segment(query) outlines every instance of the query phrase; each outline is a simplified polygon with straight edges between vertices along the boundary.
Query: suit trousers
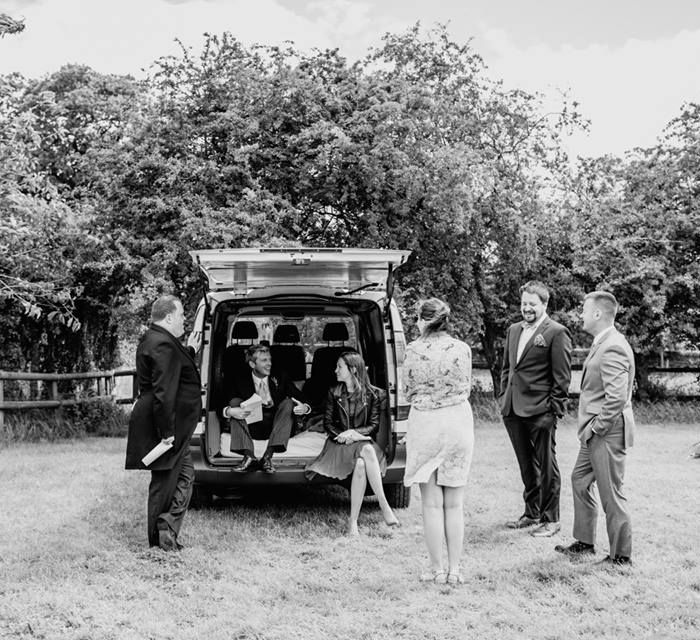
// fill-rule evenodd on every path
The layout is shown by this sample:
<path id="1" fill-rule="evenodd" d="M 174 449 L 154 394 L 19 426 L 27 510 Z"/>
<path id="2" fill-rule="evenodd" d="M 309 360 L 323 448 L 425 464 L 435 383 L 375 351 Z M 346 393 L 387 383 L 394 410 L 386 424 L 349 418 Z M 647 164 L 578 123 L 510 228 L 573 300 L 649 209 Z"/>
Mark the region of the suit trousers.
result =
<path id="1" fill-rule="evenodd" d="M 556 457 L 556 432 L 557 418 L 553 413 L 548 412 L 530 417 L 523 417 L 512 414 L 504 417 L 504 422 L 516 455 L 524 488 L 523 495 L 525 506 L 524 515 L 530 518 L 539 519 L 544 522 L 558 522 L 560 515 L 560 500 L 561 478 Z"/>
<path id="2" fill-rule="evenodd" d="M 254 446 L 253 439 L 260 440 L 268 439 L 266 454 L 286 451 L 288 442 L 292 434 L 294 423 L 294 417 L 293 413 L 294 403 L 290 398 L 286 398 L 273 410 L 263 409 L 263 421 L 249 425 L 245 420 L 230 419 L 231 431 L 231 440 L 230 451 L 240 454 L 254 456 Z"/>
<path id="3" fill-rule="evenodd" d="M 622 491 L 625 467 L 626 453 L 624 438 L 624 422 L 621 416 L 610 431 L 603 436 L 593 435 L 586 445 L 581 446 L 571 477 L 572 481 L 574 504 L 574 520 L 573 535 L 577 540 L 590 544 L 595 543 L 598 508 L 596 499 L 592 490 L 593 484 L 597 484 L 599 497 L 606 517 L 606 525 L 610 548 L 609 557 L 622 556 L 631 557 L 632 544 L 631 535 L 631 519 L 626 508 L 626 499 Z"/>
<path id="4" fill-rule="evenodd" d="M 171 469 L 156 471 L 152 471 L 148 497 L 148 514 L 147 519 L 149 546 L 158 546 L 159 542 L 158 530 L 167 526 L 171 531 L 176 539 L 179 532 L 192 495 L 192 487 L 194 479 L 194 469 L 189 448 L 189 442 L 186 442 L 181 453 Z"/>

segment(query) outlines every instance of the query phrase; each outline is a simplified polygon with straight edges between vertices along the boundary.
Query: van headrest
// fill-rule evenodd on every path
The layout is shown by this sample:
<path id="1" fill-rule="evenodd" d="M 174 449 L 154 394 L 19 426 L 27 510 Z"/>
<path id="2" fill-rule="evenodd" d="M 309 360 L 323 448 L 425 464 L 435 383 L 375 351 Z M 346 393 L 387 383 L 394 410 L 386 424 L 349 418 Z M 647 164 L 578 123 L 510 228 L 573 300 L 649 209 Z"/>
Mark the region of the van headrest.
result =
<path id="1" fill-rule="evenodd" d="M 349 336 L 347 328 L 344 323 L 327 323 L 324 328 L 322 339 L 325 341 L 344 341 L 348 340 Z"/>
<path id="2" fill-rule="evenodd" d="M 258 338 L 258 332 L 257 327 L 253 321 L 236 321 L 233 326 L 231 336 L 232 339 L 243 339 L 254 340 Z"/>
<path id="3" fill-rule="evenodd" d="M 274 331 L 273 342 L 278 343 L 300 343 L 300 338 L 299 331 L 295 325 L 278 325 Z"/>

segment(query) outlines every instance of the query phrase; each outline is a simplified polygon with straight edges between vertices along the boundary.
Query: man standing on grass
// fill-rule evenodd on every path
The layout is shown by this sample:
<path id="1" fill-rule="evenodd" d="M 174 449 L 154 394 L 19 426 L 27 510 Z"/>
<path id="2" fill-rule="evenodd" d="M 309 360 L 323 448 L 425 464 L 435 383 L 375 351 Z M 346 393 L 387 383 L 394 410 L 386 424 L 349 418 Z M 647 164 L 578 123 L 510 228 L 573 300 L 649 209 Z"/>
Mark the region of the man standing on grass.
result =
<path id="1" fill-rule="evenodd" d="M 631 401 L 635 371 L 633 351 L 627 341 L 613 325 L 618 306 L 614 295 L 604 291 L 595 291 L 586 295 L 581 316 L 584 330 L 595 338 L 583 368 L 578 417 L 578 435 L 580 449 L 572 474 L 574 509 L 573 543 L 568 546 L 557 545 L 554 550 L 572 556 L 594 553 L 594 548 L 598 508 L 591 486 L 596 483 L 605 515 L 610 553 L 601 563 L 624 565 L 631 563 L 631 523 L 622 489 L 627 448 L 633 445 L 634 423 Z"/>
<path id="2" fill-rule="evenodd" d="M 190 351 L 181 344 L 179 339 L 184 332 L 184 313 L 181 301 L 173 295 L 165 295 L 156 300 L 152 307 L 150 327 L 141 338 L 136 353 L 136 368 L 139 396 L 130 417 L 126 457 L 126 469 L 151 469 L 151 480 L 149 488 L 147 522 L 149 544 L 170 551 L 182 549 L 178 536 L 191 497 L 194 471 L 189 448 L 190 440 L 202 412 L 200 376 Z M 141 459 L 159 443 L 173 445 L 146 468 Z"/>
<path id="3" fill-rule="evenodd" d="M 547 316 L 546 312 L 549 296 L 547 287 L 539 281 L 529 281 L 521 289 L 521 313 L 524 320 L 509 326 L 505 342 L 501 375 L 501 392 L 499 398 L 504 422 L 516 455 L 524 488 L 524 512 L 518 519 L 505 523 L 508 528 L 521 529 L 540 524 L 530 534 L 537 537 L 549 537 L 560 531 L 559 510 L 561 480 L 556 457 L 556 421 L 565 414 L 571 374 L 571 339 L 567 329 Z"/>

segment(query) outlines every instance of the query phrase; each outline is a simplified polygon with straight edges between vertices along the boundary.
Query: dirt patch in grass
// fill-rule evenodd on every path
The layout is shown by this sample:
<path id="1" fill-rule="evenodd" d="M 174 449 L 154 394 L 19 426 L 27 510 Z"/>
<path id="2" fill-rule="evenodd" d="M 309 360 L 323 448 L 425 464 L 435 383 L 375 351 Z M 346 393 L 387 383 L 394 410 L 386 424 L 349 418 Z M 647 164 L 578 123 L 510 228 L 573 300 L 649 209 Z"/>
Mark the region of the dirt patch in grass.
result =
<path id="1" fill-rule="evenodd" d="M 558 429 L 559 458 L 562 475 L 562 536 L 544 540 L 503 528 L 503 522 L 521 514 L 522 505 L 515 459 L 503 427 L 495 422 L 477 424 L 475 457 L 466 500 L 465 585 L 455 588 L 418 582 L 417 577 L 425 562 L 418 492 L 410 508 L 399 512 L 403 527 L 393 534 L 385 527 L 375 501 L 367 499 L 360 519 L 361 539 L 352 541 L 342 535 L 349 504 L 345 489 L 319 487 L 244 494 L 238 499 L 216 501 L 212 508 L 189 512 L 181 535 L 187 549 L 176 555 L 146 548 L 145 500 L 149 474 L 123 471 L 124 441 L 120 439 L 90 439 L 73 442 L 12 445 L 0 451 L 0 478 L 5 512 L 0 528 L 0 638 L 89 639 L 166 639 L 195 638 L 286 639 L 565 638 L 692 638 L 700 635 L 696 612 L 700 603 L 697 544 L 700 516 L 695 506 L 700 478 L 700 461 L 687 458 L 687 446 L 698 439 L 696 426 L 670 424 L 641 425 L 635 448 L 629 451 L 626 489 L 634 525 L 634 567 L 622 570 L 600 569 L 589 561 L 571 562 L 552 551 L 555 544 L 569 541 L 573 515 L 569 476 L 576 453 L 574 424 L 569 419 Z M 599 525 L 598 560 L 608 549 L 602 519 Z"/>

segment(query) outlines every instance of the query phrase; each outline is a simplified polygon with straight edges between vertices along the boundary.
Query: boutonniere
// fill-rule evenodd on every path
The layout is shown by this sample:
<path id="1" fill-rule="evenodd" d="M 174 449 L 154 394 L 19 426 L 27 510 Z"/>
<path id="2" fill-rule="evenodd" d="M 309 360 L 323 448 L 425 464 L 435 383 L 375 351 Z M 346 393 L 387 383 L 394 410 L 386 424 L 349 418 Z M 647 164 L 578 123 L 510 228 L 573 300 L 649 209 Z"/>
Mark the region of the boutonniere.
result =
<path id="1" fill-rule="evenodd" d="M 273 384 L 277 386 L 278 384 L 276 377 L 272 376 L 271 375 L 270 380 L 271 380 Z"/>
<path id="2" fill-rule="evenodd" d="M 547 343 L 546 342 L 541 334 L 537 334 L 539 335 L 536 335 L 534 341 L 534 345 L 538 347 L 546 347 Z"/>

